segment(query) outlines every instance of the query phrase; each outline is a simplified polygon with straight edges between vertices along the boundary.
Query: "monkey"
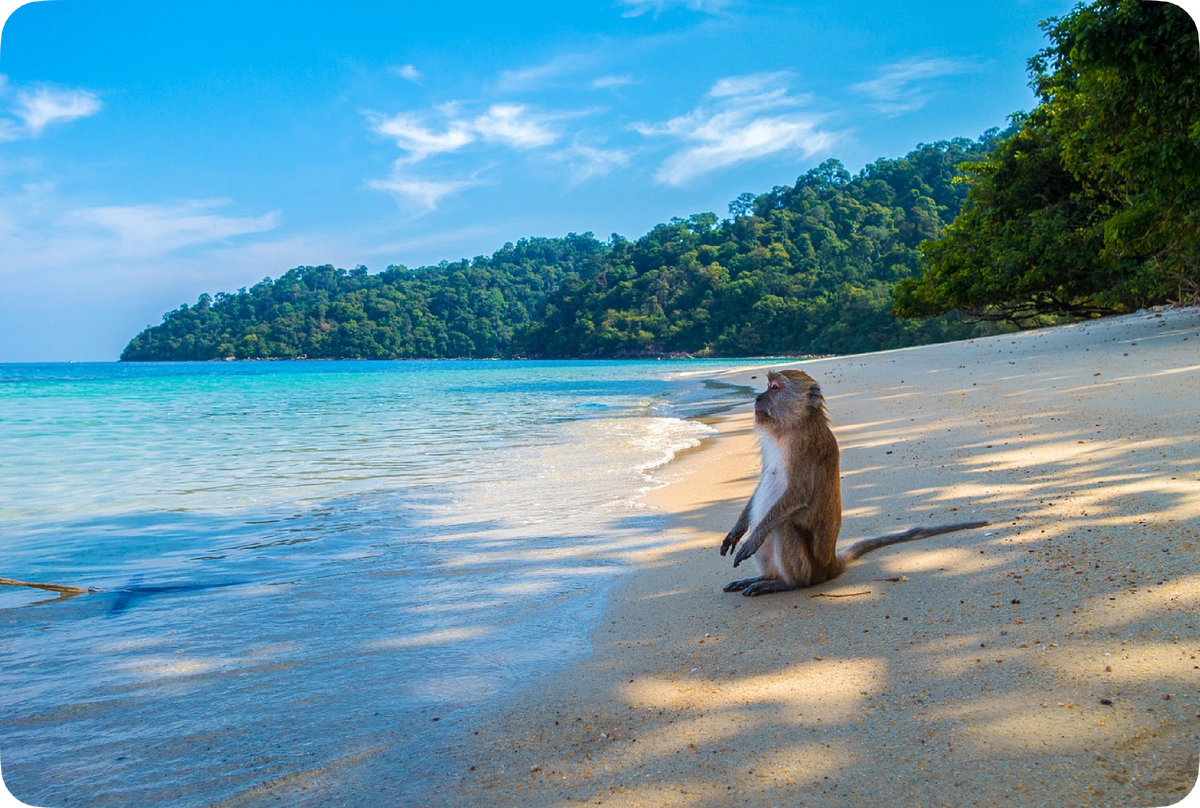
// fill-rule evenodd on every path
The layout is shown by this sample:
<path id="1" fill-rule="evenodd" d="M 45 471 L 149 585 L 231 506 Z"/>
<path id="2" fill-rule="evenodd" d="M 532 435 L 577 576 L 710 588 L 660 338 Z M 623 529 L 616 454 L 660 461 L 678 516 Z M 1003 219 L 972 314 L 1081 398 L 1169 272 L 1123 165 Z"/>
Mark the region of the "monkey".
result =
<path id="1" fill-rule="evenodd" d="M 985 520 L 911 530 L 861 541 L 840 553 L 835 550 L 842 521 L 839 448 L 829 422 L 824 398 L 818 382 L 802 370 L 769 371 L 766 389 L 755 398 L 755 423 L 760 439 L 762 466 L 759 484 L 720 546 L 721 557 L 735 550 L 734 567 L 757 553 L 763 575 L 732 581 L 723 590 L 755 597 L 815 585 L 840 576 L 849 563 L 881 547 L 949 532 L 986 526 Z M 738 548 L 739 541 L 748 534 L 745 543 Z"/>

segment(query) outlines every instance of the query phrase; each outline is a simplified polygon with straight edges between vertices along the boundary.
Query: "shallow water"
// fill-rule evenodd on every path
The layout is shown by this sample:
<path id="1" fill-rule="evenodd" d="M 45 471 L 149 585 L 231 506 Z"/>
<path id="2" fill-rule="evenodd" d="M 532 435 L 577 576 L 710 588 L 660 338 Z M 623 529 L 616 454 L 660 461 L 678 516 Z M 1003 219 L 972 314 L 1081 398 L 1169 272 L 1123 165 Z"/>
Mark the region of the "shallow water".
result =
<path id="1" fill-rule="evenodd" d="M 32 805 L 203 805 L 423 729 L 432 719 L 481 702 L 582 655 L 624 551 L 662 543 L 662 517 L 637 501 L 676 451 L 698 444 L 710 428 L 690 417 L 748 398 L 749 392 L 699 383 L 728 362 L 481 362 L 0 365 L 0 576 L 105 589 L 71 599 L 25 588 L 0 587 L 0 761 L 8 790 Z"/>

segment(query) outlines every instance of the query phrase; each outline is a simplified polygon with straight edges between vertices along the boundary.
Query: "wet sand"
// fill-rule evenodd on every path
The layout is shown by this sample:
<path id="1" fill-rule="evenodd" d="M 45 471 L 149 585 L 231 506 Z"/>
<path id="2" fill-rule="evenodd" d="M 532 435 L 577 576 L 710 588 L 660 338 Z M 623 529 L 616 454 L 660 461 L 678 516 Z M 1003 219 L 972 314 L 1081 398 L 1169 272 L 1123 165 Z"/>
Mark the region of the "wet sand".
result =
<path id="1" fill-rule="evenodd" d="M 845 516 L 840 544 L 911 527 L 986 518 L 992 525 L 880 550 L 856 562 L 839 578 L 810 589 L 755 598 L 721 592 L 723 584 L 743 574 L 716 550 L 755 485 L 759 458 L 749 405 L 717 421 L 719 436 L 672 467 L 676 481 L 647 498 L 672 516 L 665 547 L 631 556 L 635 570 L 618 582 L 588 658 L 564 672 L 535 682 L 506 704 L 430 725 L 427 758 L 399 761 L 378 750 L 306 778 L 271 785 L 235 803 L 473 805 L 795 805 L 1172 805 L 1194 788 L 1200 765 L 1200 323 L 1200 308 L 1156 311 L 989 339 L 796 363 L 822 384 L 841 449 Z M 748 371 L 724 379 L 761 388 L 765 373 Z"/>

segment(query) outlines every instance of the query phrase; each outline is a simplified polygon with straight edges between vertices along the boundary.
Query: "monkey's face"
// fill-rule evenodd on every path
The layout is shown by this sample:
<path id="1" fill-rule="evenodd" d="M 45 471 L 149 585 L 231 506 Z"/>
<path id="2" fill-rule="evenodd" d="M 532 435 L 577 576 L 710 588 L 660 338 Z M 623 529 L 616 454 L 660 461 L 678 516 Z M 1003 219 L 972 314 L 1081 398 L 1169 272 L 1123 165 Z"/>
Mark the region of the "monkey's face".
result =
<path id="1" fill-rule="evenodd" d="M 778 372 L 768 372 L 766 390 L 755 398 L 755 420 L 757 424 L 775 433 L 780 433 L 804 420 L 811 412 L 820 410 L 824 402 L 819 386 L 813 378 L 803 371 L 785 370 Z"/>

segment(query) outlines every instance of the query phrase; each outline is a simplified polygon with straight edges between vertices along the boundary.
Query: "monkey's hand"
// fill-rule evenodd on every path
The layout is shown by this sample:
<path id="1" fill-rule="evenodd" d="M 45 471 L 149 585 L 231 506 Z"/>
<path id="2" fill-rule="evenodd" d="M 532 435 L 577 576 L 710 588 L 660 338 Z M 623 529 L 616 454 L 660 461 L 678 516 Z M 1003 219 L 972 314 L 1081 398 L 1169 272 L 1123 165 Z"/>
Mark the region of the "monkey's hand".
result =
<path id="1" fill-rule="evenodd" d="M 737 520 L 724 539 L 720 548 L 720 555 L 724 556 L 735 548 L 740 540 L 746 533 L 750 525 L 750 503 L 748 502 L 741 512 Z"/>
<path id="2" fill-rule="evenodd" d="M 740 546 L 734 556 L 733 565 L 735 568 L 743 562 L 755 554 L 760 547 L 767 533 L 761 529 L 757 529 L 751 533 L 748 540 Z"/>
<path id="3" fill-rule="evenodd" d="M 741 538 L 742 534 L 735 530 L 729 532 L 724 539 L 720 548 L 720 555 L 724 556 L 733 551 L 736 547 Z"/>

